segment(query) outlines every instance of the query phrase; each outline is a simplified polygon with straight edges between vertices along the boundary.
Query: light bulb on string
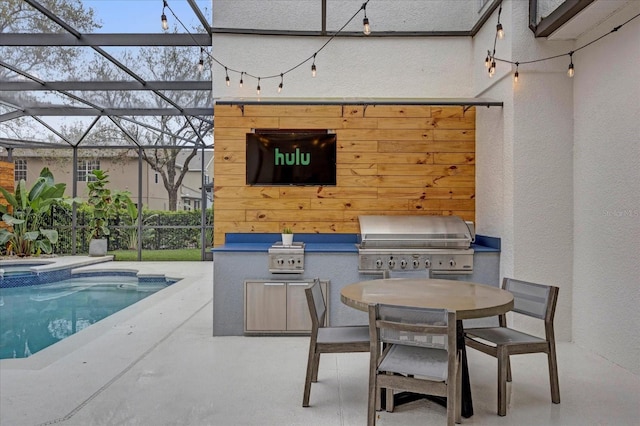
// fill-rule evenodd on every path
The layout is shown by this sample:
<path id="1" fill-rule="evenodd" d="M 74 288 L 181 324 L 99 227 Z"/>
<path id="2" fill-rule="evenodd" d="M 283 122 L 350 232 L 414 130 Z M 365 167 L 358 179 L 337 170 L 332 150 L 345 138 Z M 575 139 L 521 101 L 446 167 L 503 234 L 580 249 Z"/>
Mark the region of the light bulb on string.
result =
<path id="1" fill-rule="evenodd" d="M 239 82 L 239 87 L 242 88 L 243 86 L 243 76 L 244 72 L 241 72 L 241 74 Z"/>
<path id="2" fill-rule="evenodd" d="M 278 93 L 282 93 L 281 92 L 283 88 L 283 75 L 281 72 L 280 76 L 281 78 L 281 82 L 279 84 L 277 91 Z"/>
<path id="3" fill-rule="evenodd" d="M 573 51 L 569 53 L 570 58 L 570 62 L 567 73 L 568 77 L 573 78 L 575 73 L 573 61 L 572 63 L 572 56 L 574 52 Z"/>
<path id="4" fill-rule="evenodd" d="M 505 34 L 503 27 L 501 23 L 498 23 L 497 26 L 497 35 L 498 39 L 503 39 Z"/>
<path id="5" fill-rule="evenodd" d="M 312 77 L 316 77 L 317 71 L 315 63 L 315 59 L 316 55 L 314 52 L 313 58 L 313 62 L 311 68 Z"/>
<path id="6" fill-rule="evenodd" d="M 261 90 L 260 83 L 260 77 L 258 77 L 258 82 L 256 90 L 257 95 L 260 95 Z"/>
<path id="7" fill-rule="evenodd" d="M 162 29 L 166 31 L 169 27 L 167 19 L 165 12 L 165 8 L 168 6 L 166 0 L 163 0 L 163 8 L 161 18 Z"/>
<path id="8" fill-rule="evenodd" d="M 204 65 L 204 61 L 203 56 L 204 50 L 202 47 L 200 50 L 200 56 L 199 61 L 197 67 L 198 72 L 200 73 L 203 71 Z"/>
<path id="9" fill-rule="evenodd" d="M 228 74 L 228 70 L 226 66 L 225 68 L 225 72 L 226 76 L 225 78 L 226 86 L 229 87 L 230 87 L 230 79 Z"/>
<path id="10" fill-rule="evenodd" d="M 364 3 L 363 6 L 364 13 L 363 24 L 363 33 L 366 35 L 370 35 L 371 31 L 369 21 L 366 15 L 366 3 Z"/>
<path id="11" fill-rule="evenodd" d="M 487 55 L 485 59 L 485 67 L 488 68 L 489 68 L 491 64 L 491 60 L 490 51 L 487 51 Z"/>
<path id="12" fill-rule="evenodd" d="M 492 60 L 491 65 L 488 71 L 489 75 L 489 77 L 493 77 L 494 73 L 495 75 L 496 68 L 496 64 L 495 60 Z"/>
<path id="13" fill-rule="evenodd" d="M 516 69 L 514 75 L 514 83 L 517 83 L 519 78 L 519 72 L 518 70 L 519 66 L 519 62 L 516 62 L 515 65 L 516 65 Z"/>

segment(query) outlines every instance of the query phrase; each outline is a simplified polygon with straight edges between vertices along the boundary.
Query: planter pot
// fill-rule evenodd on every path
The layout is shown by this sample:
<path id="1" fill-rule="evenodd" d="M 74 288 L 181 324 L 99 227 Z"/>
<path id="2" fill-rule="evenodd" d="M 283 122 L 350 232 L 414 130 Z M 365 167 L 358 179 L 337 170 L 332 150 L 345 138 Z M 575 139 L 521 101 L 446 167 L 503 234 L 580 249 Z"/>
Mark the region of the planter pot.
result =
<path id="1" fill-rule="evenodd" d="M 105 256 L 107 253 L 108 244 L 106 239 L 91 239 L 89 247 L 89 256 Z"/>
<path id="2" fill-rule="evenodd" d="M 292 245 L 293 241 L 293 238 L 294 234 L 282 234 L 281 233 L 283 246 L 287 247 Z"/>

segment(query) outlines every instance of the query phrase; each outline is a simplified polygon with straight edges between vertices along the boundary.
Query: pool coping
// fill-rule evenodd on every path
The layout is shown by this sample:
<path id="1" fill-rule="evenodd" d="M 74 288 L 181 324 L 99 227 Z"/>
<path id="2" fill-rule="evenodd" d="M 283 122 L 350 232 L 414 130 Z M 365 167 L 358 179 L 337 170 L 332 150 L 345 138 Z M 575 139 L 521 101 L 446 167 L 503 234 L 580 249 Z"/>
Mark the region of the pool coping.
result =
<path id="1" fill-rule="evenodd" d="M 0 370 L 40 370 L 68 357 L 74 357 L 86 350 L 90 350 L 91 343 L 115 339 L 120 342 L 122 338 L 133 334 L 136 326 L 137 320 L 141 318 L 148 319 L 155 309 L 162 309 L 170 298 L 176 294 L 186 290 L 193 284 L 198 281 L 198 277 L 180 276 L 174 273 L 168 275 L 149 271 L 149 264 L 141 263 L 139 268 L 136 263 L 136 268 L 118 266 L 111 262 L 107 265 L 104 261 L 84 263 L 84 259 L 78 259 L 78 264 L 85 265 L 72 269 L 74 274 L 104 272 L 109 273 L 119 271 L 136 271 L 137 277 L 156 277 L 161 276 L 174 282 L 166 288 L 147 297 L 135 303 L 40 351 L 26 358 L 16 358 L 0 359 Z M 168 332 L 167 327 L 173 326 L 173 322 L 167 323 L 165 315 L 162 321 L 153 324 L 153 334 L 158 333 L 162 335 Z M 74 264 L 73 260 L 66 259 L 63 263 L 68 267 Z M 154 340 L 154 336 L 146 336 L 146 340 Z M 209 302 L 201 300 L 204 304 Z"/>

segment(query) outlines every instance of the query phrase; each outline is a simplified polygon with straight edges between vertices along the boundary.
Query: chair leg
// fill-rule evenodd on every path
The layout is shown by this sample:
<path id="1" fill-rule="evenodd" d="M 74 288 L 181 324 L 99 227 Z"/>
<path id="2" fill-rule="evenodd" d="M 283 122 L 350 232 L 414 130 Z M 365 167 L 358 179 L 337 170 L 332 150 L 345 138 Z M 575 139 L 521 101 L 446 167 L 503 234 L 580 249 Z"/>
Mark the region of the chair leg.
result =
<path id="1" fill-rule="evenodd" d="M 313 364 L 313 369 L 312 382 L 314 382 L 314 383 L 318 381 L 318 374 L 320 358 L 320 353 L 316 352 L 314 357 Z"/>
<path id="2" fill-rule="evenodd" d="M 375 420 L 377 406 L 379 405 L 380 397 L 381 392 L 377 385 L 376 372 L 370 373 L 368 395 L 367 422 L 367 426 L 375 426 L 376 418 Z"/>
<path id="3" fill-rule="evenodd" d="M 512 382 L 512 373 L 510 361 L 510 357 L 508 355 L 506 358 L 507 372 L 506 382 Z"/>
<path id="4" fill-rule="evenodd" d="M 313 382 L 315 358 L 316 359 L 315 347 L 311 346 L 309 350 L 304 389 L 302 407 L 308 407 L 309 405 L 311 384 L 312 380 Z"/>
<path id="5" fill-rule="evenodd" d="M 556 353 L 554 344 L 552 345 L 548 354 L 548 359 L 550 382 L 551 392 L 551 396 L 552 402 L 557 404 L 560 403 L 559 379 L 558 374 Z"/>
<path id="6" fill-rule="evenodd" d="M 497 400 L 498 408 L 498 415 L 505 416 L 507 407 L 506 398 L 506 382 L 508 366 L 509 361 L 508 360 L 508 353 L 505 347 L 500 346 L 497 348 L 498 372 L 498 396 L 497 394 L 498 402 Z"/>
<path id="7" fill-rule="evenodd" d="M 386 388 L 386 395 L 385 408 L 387 412 L 393 412 L 395 408 L 394 397 L 394 389 L 390 388 Z"/>
<path id="8" fill-rule="evenodd" d="M 460 424 L 461 422 L 461 415 L 462 397 L 461 399 L 462 391 L 462 363 L 457 361 L 457 372 L 455 398 L 456 402 L 455 423 Z"/>

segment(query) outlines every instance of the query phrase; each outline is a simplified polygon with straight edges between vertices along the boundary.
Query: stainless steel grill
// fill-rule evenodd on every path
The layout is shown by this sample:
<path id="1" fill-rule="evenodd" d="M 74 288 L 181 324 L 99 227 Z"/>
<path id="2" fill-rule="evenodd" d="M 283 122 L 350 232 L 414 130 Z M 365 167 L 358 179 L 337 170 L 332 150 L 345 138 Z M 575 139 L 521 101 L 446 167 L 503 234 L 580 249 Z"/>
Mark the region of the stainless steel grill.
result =
<path id="1" fill-rule="evenodd" d="M 359 272 L 414 271 L 424 270 L 431 274 L 471 274 L 473 270 L 473 251 L 470 247 L 475 238 L 474 223 L 464 221 L 456 216 L 360 216 Z"/>

